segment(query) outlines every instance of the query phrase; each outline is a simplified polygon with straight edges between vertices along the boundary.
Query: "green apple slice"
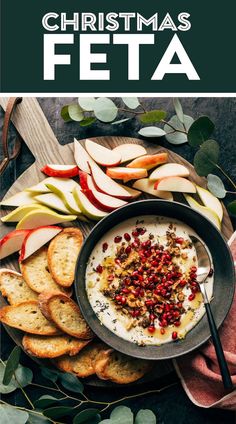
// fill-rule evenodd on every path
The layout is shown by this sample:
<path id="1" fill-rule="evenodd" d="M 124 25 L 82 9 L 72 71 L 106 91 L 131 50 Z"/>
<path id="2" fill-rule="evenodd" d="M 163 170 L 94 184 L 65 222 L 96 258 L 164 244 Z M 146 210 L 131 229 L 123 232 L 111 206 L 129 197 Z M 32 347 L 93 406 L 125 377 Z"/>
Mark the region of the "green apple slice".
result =
<path id="1" fill-rule="evenodd" d="M 31 229 L 36 228 L 40 226 L 44 226 L 57 224 L 67 222 L 73 221 L 77 219 L 77 215 L 62 215 L 50 210 L 46 210 L 36 209 L 35 211 L 31 211 L 26 215 L 24 217 L 21 221 L 19 221 L 16 227 L 16 229 Z"/>
<path id="2" fill-rule="evenodd" d="M 217 198 L 209 191 L 197 185 L 196 186 L 197 192 L 201 200 L 204 205 L 205 206 L 211 209 L 218 215 L 220 222 L 222 221 L 223 217 L 223 210 L 222 205 L 218 198 Z"/>
<path id="3" fill-rule="evenodd" d="M 28 213 L 37 209 L 49 210 L 45 206 L 38 204 L 32 204 L 30 205 L 26 205 L 20 206 L 15 209 L 11 212 L 3 217 L 1 219 L 2 222 L 18 222 Z"/>
<path id="4" fill-rule="evenodd" d="M 49 177 L 40 182 L 40 183 L 26 189 L 26 191 L 30 192 L 39 193 L 46 193 L 51 191 L 48 186 L 50 184 L 62 191 L 65 192 L 72 192 L 73 187 L 77 184 L 73 179 L 67 178 L 66 178 Z"/>
<path id="5" fill-rule="evenodd" d="M 75 186 L 73 190 L 73 194 L 76 201 L 83 214 L 89 218 L 89 219 L 97 221 L 101 219 L 106 216 L 107 216 L 108 213 L 100 210 L 93 205 L 88 199 L 81 191 L 79 187 Z"/>
<path id="6" fill-rule="evenodd" d="M 1 206 L 10 206 L 14 207 L 28 205 L 39 203 L 33 198 L 33 193 L 29 193 L 26 191 L 22 191 L 4 200 L 0 203 Z"/>
<path id="7" fill-rule="evenodd" d="M 185 198 L 190 206 L 194 209 L 199 212 L 211 221 L 220 231 L 221 228 L 221 224 L 218 215 L 210 208 L 200 205 L 193 197 L 186 194 L 184 194 Z"/>
<path id="8" fill-rule="evenodd" d="M 51 193 L 46 193 L 39 195 L 35 196 L 35 199 L 39 202 L 48 207 L 56 210 L 63 213 L 67 214 L 67 215 L 72 213 L 69 210 L 65 205 L 63 201 L 57 194 L 53 193 L 49 192 Z"/>

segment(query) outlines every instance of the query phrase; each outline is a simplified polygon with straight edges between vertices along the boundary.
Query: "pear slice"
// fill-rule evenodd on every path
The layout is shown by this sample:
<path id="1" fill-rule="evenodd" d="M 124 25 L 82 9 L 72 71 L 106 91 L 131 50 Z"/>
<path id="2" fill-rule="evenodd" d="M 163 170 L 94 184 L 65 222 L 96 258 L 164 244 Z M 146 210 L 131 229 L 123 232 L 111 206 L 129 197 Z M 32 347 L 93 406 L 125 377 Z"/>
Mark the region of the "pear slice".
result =
<path id="1" fill-rule="evenodd" d="M 167 191 L 161 191 L 154 189 L 154 182 L 150 181 L 149 178 L 145 178 L 135 181 L 135 182 L 132 187 L 136 189 L 140 190 L 146 193 L 153 195 L 153 196 L 167 200 L 173 201 L 173 196 L 171 192 Z"/>
<path id="2" fill-rule="evenodd" d="M 218 198 L 217 198 L 209 191 L 197 185 L 196 186 L 197 192 L 201 200 L 204 205 L 205 206 L 211 209 L 218 215 L 220 222 L 222 221 L 223 217 L 223 210 L 222 205 Z"/>
<path id="3" fill-rule="evenodd" d="M 44 226 L 58 224 L 60 223 L 73 221 L 77 219 L 77 215 L 62 215 L 50 210 L 46 210 L 36 209 L 35 211 L 31 211 L 26 215 L 24 217 L 21 221 L 19 221 L 16 227 L 18 229 L 31 229 L 36 228 L 40 226 Z"/>
<path id="4" fill-rule="evenodd" d="M 44 209 L 48 210 L 49 209 L 44 206 L 39 204 L 33 204 L 29 205 L 26 205 L 20 206 L 15 209 L 11 212 L 3 217 L 1 219 L 2 222 L 18 222 L 28 213 L 37 209 Z"/>
<path id="5" fill-rule="evenodd" d="M 73 187 L 77 184 L 74 180 L 69 178 L 65 178 L 49 177 L 40 182 L 40 183 L 26 189 L 26 191 L 30 192 L 39 193 L 46 193 L 52 191 L 48 188 L 48 184 L 52 184 L 55 187 L 64 192 L 72 192 Z"/>
<path id="6" fill-rule="evenodd" d="M 33 197 L 33 193 L 29 193 L 26 191 L 22 191 L 12 196 L 7 199 L 2 201 L 0 204 L 2 206 L 10 206 L 15 207 L 19 206 L 35 204 L 38 203 Z"/>
<path id="7" fill-rule="evenodd" d="M 71 213 L 80 215 L 82 213 L 81 210 L 77 204 L 72 193 L 68 192 L 64 192 L 58 188 L 58 187 L 53 184 L 47 184 L 47 187 L 60 198 L 61 198 L 64 203 L 66 207 L 70 212 Z M 78 184 L 78 188 L 81 189 L 81 188 Z M 77 186 L 77 183 L 75 183 L 75 186 Z"/>
<path id="8" fill-rule="evenodd" d="M 57 194 L 53 193 L 49 192 L 51 193 L 44 193 L 35 197 L 36 200 L 44 205 L 45 205 L 50 208 L 54 209 L 62 213 L 68 214 L 72 214 L 71 213 L 67 207 L 65 205 L 63 201 Z"/>
<path id="9" fill-rule="evenodd" d="M 200 205 L 193 197 L 186 194 L 184 194 L 184 196 L 188 203 L 190 207 L 191 207 L 203 215 L 207 218 L 220 230 L 221 228 L 221 224 L 218 216 L 211 208 Z"/>
<path id="10" fill-rule="evenodd" d="M 86 217 L 87 216 L 89 219 L 97 221 L 101 219 L 107 215 L 109 213 L 100 210 L 93 205 L 88 199 L 82 191 L 76 185 L 73 190 L 73 194 L 76 201 L 79 207 Z"/>

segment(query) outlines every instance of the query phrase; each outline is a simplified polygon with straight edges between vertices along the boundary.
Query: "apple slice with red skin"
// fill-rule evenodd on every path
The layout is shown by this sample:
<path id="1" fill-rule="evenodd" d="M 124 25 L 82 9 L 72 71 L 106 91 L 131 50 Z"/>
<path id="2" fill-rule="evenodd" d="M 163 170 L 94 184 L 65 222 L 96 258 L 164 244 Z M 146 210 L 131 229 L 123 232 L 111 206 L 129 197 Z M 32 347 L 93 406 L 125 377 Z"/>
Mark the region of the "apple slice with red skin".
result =
<path id="1" fill-rule="evenodd" d="M 158 165 L 166 163 L 168 159 L 168 153 L 164 152 L 156 154 L 142 156 L 140 157 L 135 159 L 127 165 L 127 168 L 143 168 L 149 170 Z"/>
<path id="2" fill-rule="evenodd" d="M 137 157 L 145 155 L 147 153 L 146 149 L 142 146 L 138 144 L 132 143 L 127 143 L 125 144 L 119 145 L 114 148 L 113 151 L 118 152 L 121 156 L 121 163 L 126 162 L 130 160 L 136 159 Z"/>
<path id="3" fill-rule="evenodd" d="M 86 139 L 85 144 L 86 149 L 88 153 L 92 158 L 95 162 L 102 166 L 114 166 L 118 165 L 121 161 L 121 154 L 118 152 L 109 149 L 103 146 L 96 143 L 89 139 Z"/>
<path id="4" fill-rule="evenodd" d="M 130 180 L 136 179 L 143 178 L 147 177 L 147 170 L 143 168 L 135 168 L 119 167 L 115 167 L 113 168 L 107 168 L 106 173 L 110 178 L 119 179 L 123 180 L 126 182 Z"/>
<path id="5" fill-rule="evenodd" d="M 92 179 L 91 176 L 81 171 L 80 172 L 80 183 L 82 188 L 82 192 L 84 193 L 93 205 L 97 207 L 97 208 L 107 212 L 110 212 L 114 210 L 127 204 L 127 202 L 123 200 L 119 199 L 97 191 Z"/>
<path id="6" fill-rule="evenodd" d="M 95 165 L 96 165 L 92 158 L 89 155 L 80 142 L 78 141 L 74 138 L 74 158 L 77 165 L 79 169 L 89 174 L 91 173 L 91 171 L 89 165 L 91 163 L 93 163 Z"/>
<path id="7" fill-rule="evenodd" d="M 2 259 L 20 250 L 22 246 L 23 242 L 25 238 L 30 232 L 30 230 L 25 229 L 23 230 L 15 230 L 5 235 L 0 241 L 0 259 Z"/>
<path id="8" fill-rule="evenodd" d="M 62 228 L 58 226 L 41 226 L 43 227 L 39 227 L 32 230 L 28 233 L 23 241 L 20 254 L 19 261 L 20 262 L 24 260 L 30 256 L 48 242 L 53 238 L 60 232 L 62 231 Z"/>
<path id="9" fill-rule="evenodd" d="M 107 175 L 94 163 L 94 164 L 90 162 L 89 164 L 91 171 L 93 182 L 97 190 L 101 192 L 120 199 L 127 200 L 131 199 L 132 197 L 130 193 L 124 188 L 114 181 Z"/>
<path id="10" fill-rule="evenodd" d="M 166 177 L 155 182 L 154 189 L 161 191 L 181 192 L 184 193 L 196 193 L 196 186 L 190 181 L 185 178 L 181 177 Z"/>
<path id="11" fill-rule="evenodd" d="M 79 174 L 79 170 L 77 166 L 78 165 L 67 165 L 51 164 L 47 164 L 41 169 L 41 173 L 42 172 L 48 176 L 52 177 L 67 178 L 71 178 L 76 176 Z"/>

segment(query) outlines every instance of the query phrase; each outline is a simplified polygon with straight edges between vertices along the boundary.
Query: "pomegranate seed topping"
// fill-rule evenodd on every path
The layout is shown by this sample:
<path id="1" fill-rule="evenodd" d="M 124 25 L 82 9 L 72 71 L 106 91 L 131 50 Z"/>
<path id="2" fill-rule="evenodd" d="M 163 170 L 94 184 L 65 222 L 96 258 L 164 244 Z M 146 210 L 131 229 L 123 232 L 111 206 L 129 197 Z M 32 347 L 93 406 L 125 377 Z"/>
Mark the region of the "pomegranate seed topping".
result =
<path id="1" fill-rule="evenodd" d="M 194 300 L 195 296 L 195 293 L 191 293 L 188 298 L 189 302 L 190 301 Z"/>
<path id="2" fill-rule="evenodd" d="M 123 296 L 118 295 L 117 294 L 115 298 L 117 302 L 120 302 L 122 297 Z"/>
<path id="3" fill-rule="evenodd" d="M 110 274 L 107 278 L 108 281 L 113 281 L 115 277 L 114 275 Z"/>
<path id="4" fill-rule="evenodd" d="M 116 243 L 118 243 L 122 240 L 122 236 L 116 236 L 114 239 L 115 244 Z"/>
<path id="5" fill-rule="evenodd" d="M 130 289 L 124 288 L 122 289 L 122 293 L 127 294 L 131 291 L 128 290 Z"/>
<path id="6" fill-rule="evenodd" d="M 213 274 L 214 272 L 215 271 L 211 268 L 208 275 L 210 278 Z"/>
<path id="7" fill-rule="evenodd" d="M 131 246 L 127 246 L 125 250 L 125 253 L 128 254 L 130 253 L 132 249 L 131 250 Z"/>
<path id="8" fill-rule="evenodd" d="M 175 242 L 178 244 L 182 244 L 184 241 L 184 239 L 180 237 L 179 237 L 175 239 Z"/>
<path id="9" fill-rule="evenodd" d="M 155 326 L 151 325 L 153 326 L 149 326 L 148 329 L 148 330 L 150 333 L 154 333 L 155 331 Z"/>
<path id="10" fill-rule="evenodd" d="M 123 306 L 124 305 L 126 304 L 126 299 L 123 295 L 121 298 L 121 302 Z"/>
<path id="11" fill-rule="evenodd" d="M 154 305 L 154 302 L 152 300 L 148 300 L 145 302 L 146 306 L 149 306 L 150 307 Z"/>
<path id="12" fill-rule="evenodd" d="M 131 237 L 129 233 L 125 233 L 124 235 L 124 239 L 127 241 L 130 241 L 131 239 Z"/>
<path id="13" fill-rule="evenodd" d="M 151 321 L 152 321 L 157 317 L 155 315 L 151 313 L 150 316 L 149 316 Z"/>
<path id="14" fill-rule="evenodd" d="M 175 340 L 178 338 L 178 334 L 175 330 L 173 333 L 172 331 L 172 339 Z"/>
<path id="15" fill-rule="evenodd" d="M 181 322 L 179 321 L 175 321 L 174 324 L 176 327 L 180 326 Z"/>
<path id="16" fill-rule="evenodd" d="M 192 266 L 191 269 L 191 271 L 195 273 L 197 271 L 197 267 L 196 266 Z"/>
<path id="17" fill-rule="evenodd" d="M 130 285 L 131 281 L 132 280 L 128 277 L 125 277 L 123 281 L 125 285 Z"/>
<path id="18" fill-rule="evenodd" d="M 102 246 L 103 253 L 104 252 L 108 249 L 108 243 L 106 242 L 104 242 Z"/>
<path id="19" fill-rule="evenodd" d="M 138 237 L 139 234 L 137 230 L 133 230 L 135 231 L 132 231 L 132 236 L 134 237 Z"/>
<path id="20" fill-rule="evenodd" d="M 162 328 L 161 327 L 160 332 L 162 335 L 165 334 L 165 330 L 166 329 Z"/>
<path id="21" fill-rule="evenodd" d="M 99 264 L 96 268 L 96 272 L 101 274 L 103 271 L 103 267 Z"/>
<path id="22" fill-rule="evenodd" d="M 187 284 L 187 281 L 185 280 L 180 280 L 179 283 L 180 286 L 183 287 Z"/>

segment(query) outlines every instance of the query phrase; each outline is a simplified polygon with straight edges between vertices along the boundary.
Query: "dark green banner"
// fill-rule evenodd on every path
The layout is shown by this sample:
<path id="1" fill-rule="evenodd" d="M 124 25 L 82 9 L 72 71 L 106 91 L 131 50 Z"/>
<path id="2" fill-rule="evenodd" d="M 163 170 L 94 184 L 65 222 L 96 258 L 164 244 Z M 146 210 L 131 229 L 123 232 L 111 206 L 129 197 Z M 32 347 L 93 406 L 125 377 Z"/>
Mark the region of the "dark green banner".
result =
<path id="1" fill-rule="evenodd" d="M 137 1 L 121 0 L 117 3 L 103 0 L 96 1 L 54 0 L 1 0 L 1 92 L 50 93 L 135 93 L 232 93 L 236 91 L 235 28 L 236 3 L 229 0 L 223 2 L 182 0 L 176 1 Z"/>

